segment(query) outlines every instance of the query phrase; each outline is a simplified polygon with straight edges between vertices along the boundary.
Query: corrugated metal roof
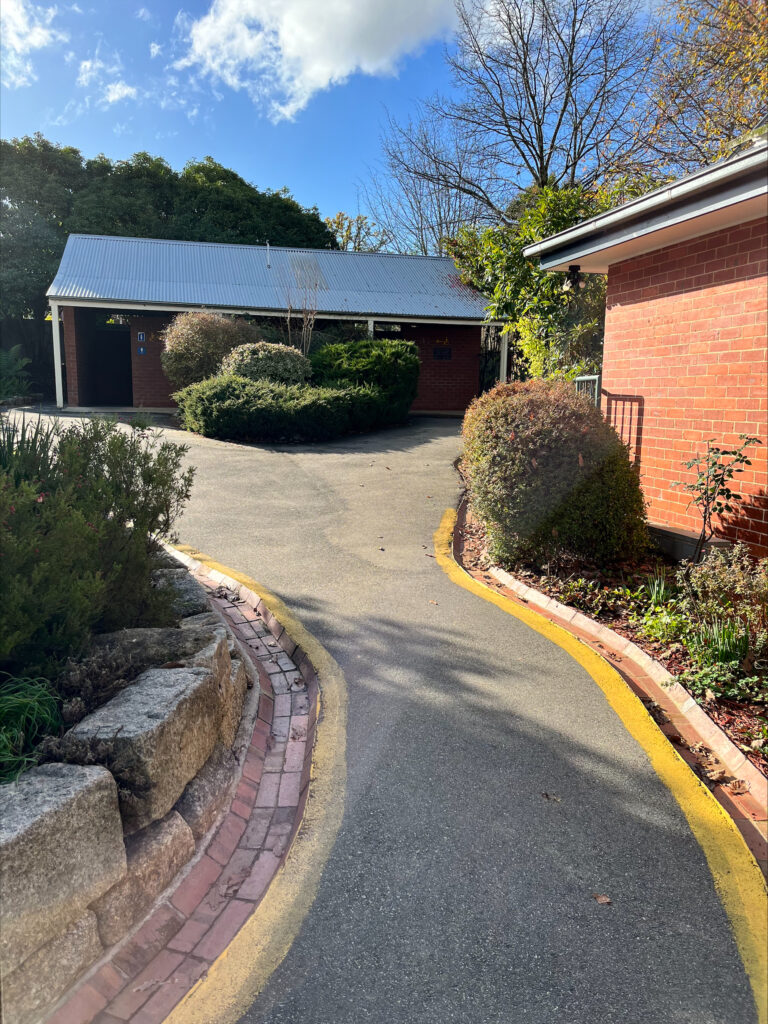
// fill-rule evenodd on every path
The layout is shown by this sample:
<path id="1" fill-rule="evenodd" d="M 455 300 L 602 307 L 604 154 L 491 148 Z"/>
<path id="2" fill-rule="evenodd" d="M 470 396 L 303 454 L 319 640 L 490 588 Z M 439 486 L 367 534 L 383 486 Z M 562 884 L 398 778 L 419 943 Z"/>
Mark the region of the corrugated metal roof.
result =
<path id="1" fill-rule="evenodd" d="M 137 303 L 161 306 L 198 306 L 256 311 L 314 308 L 318 313 L 432 319 L 484 320 L 487 300 L 462 282 L 450 258 L 268 247 L 225 244 L 70 234 L 57 274 L 47 294 L 54 301 L 75 303 L 79 300 Z"/>

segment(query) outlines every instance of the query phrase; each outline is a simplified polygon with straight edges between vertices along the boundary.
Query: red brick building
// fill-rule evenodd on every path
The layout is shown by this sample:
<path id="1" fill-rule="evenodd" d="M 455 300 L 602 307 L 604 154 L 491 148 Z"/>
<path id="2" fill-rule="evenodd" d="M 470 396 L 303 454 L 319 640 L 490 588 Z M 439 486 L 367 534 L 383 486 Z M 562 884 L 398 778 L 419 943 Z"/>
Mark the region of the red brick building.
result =
<path id="1" fill-rule="evenodd" d="M 170 408 L 172 387 L 161 370 L 162 332 L 176 313 L 193 309 L 285 319 L 290 309 L 299 318 L 303 308 L 315 312 L 318 329 L 324 320 L 365 322 L 370 335 L 403 337 L 417 343 L 421 362 L 419 389 L 413 408 L 420 411 L 462 412 L 479 390 L 481 335 L 486 300 L 461 281 L 451 260 L 445 258 L 201 243 L 105 236 L 70 235 L 54 282 L 48 292 L 54 328 L 54 354 L 58 406 Z"/>
<path id="2" fill-rule="evenodd" d="M 740 516 L 719 526 L 721 536 L 746 541 L 756 553 L 768 554 L 768 268 L 767 145 L 764 140 L 737 155 L 527 248 L 547 269 L 607 274 L 607 307 L 601 391 L 602 409 L 632 450 L 639 465 L 651 523 L 658 535 L 684 552 L 700 529 L 698 511 L 688 507 L 688 494 L 672 483 L 694 478 L 681 464 L 705 449 L 709 438 L 722 447 L 738 443 L 739 434 L 757 435 L 764 443 L 751 454 L 753 465 L 734 480 L 744 500 Z"/>

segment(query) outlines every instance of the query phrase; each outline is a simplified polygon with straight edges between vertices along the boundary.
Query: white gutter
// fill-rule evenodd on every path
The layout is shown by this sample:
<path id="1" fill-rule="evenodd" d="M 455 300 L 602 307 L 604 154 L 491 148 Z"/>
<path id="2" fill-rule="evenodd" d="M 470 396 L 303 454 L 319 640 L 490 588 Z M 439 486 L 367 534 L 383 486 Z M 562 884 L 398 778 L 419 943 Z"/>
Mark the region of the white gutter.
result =
<path id="1" fill-rule="evenodd" d="M 551 250 L 560 248 L 585 236 L 599 232 L 634 217 L 654 211 L 658 208 L 734 178 L 765 165 L 768 154 L 768 141 L 761 141 L 750 149 L 736 156 L 696 172 L 673 183 L 626 203 L 619 207 L 596 216 L 560 233 L 548 237 L 524 249 L 523 254 L 527 257 L 538 256 Z"/>
<path id="2" fill-rule="evenodd" d="M 111 309 L 115 311 L 166 312 L 207 312 L 220 314 L 286 317 L 287 310 L 268 310 L 200 305 L 176 305 L 129 302 L 118 300 L 96 300 L 62 296 L 49 296 L 50 305 Z M 455 319 L 404 315 L 394 316 L 377 315 L 373 318 L 375 322 L 398 323 L 415 323 L 478 326 L 479 327 L 492 323 L 483 319 Z M 325 312 L 318 312 L 315 319 L 346 320 L 364 322 L 370 319 L 370 314 L 356 314 Z"/>

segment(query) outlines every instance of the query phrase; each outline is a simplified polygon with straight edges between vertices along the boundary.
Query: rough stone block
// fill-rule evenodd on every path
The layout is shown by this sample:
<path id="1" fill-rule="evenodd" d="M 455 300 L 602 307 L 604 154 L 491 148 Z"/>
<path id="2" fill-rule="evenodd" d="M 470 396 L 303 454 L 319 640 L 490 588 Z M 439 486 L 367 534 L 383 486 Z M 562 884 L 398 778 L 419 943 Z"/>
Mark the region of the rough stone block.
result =
<path id="1" fill-rule="evenodd" d="M 34 953 L 12 972 L 3 977 L 3 1024 L 32 1024 L 44 1016 L 73 983 L 104 952 L 98 936 L 95 914 L 87 910 L 75 923 Z"/>
<path id="2" fill-rule="evenodd" d="M 0 787 L 0 968 L 4 976 L 83 914 L 87 906 L 126 875 L 126 856 L 115 781 L 108 771 L 101 767 L 46 763 L 23 774 L 18 781 Z"/>
<path id="3" fill-rule="evenodd" d="M 159 569 L 152 573 L 153 581 L 160 587 L 171 586 L 176 592 L 173 603 L 173 611 L 181 617 L 185 617 L 199 614 L 210 611 L 210 607 L 205 589 L 189 572 L 185 567 L 176 569 Z"/>
<path id="4" fill-rule="evenodd" d="M 175 808 L 188 824 L 195 838 L 200 839 L 210 828 L 227 801 L 237 765 L 236 759 L 230 750 L 218 743 L 213 753 L 197 776 L 188 784 Z"/>
<path id="5" fill-rule="evenodd" d="M 153 823 L 140 832 L 128 837 L 126 842 L 127 870 L 126 876 L 90 906 L 98 920 L 99 937 L 106 948 L 121 939 L 146 913 L 157 898 L 194 854 L 195 842 L 190 828 L 177 812 L 173 811 L 161 820 Z"/>
<path id="6" fill-rule="evenodd" d="M 116 779 L 124 830 L 130 834 L 165 816 L 180 796 L 186 785 L 206 762 L 218 738 L 221 716 L 219 685 L 212 671 L 205 668 L 150 669 L 104 706 L 85 718 L 66 734 L 61 743 L 64 760 L 76 763 L 100 763 L 108 767 Z"/>
<path id="7" fill-rule="evenodd" d="M 212 622 L 199 622 L 180 628 L 133 628 L 96 636 L 91 642 L 84 658 L 69 665 L 58 681 L 63 692 L 81 707 L 81 713 L 72 715 L 69 720 L 75 721 L 99 707 L 148 669 L 185 661 L 218 639 L 223 628 L 219 620 Z"/>
<path id="8" fill-rule="evenodd" d="M 231 669 L 224 687 L 224 693 L 222 697 L 222 717 L 220 729 L 220 740 L 224 746 L 231 748 L 235 741 L 241 719 L 248 686 L 248 679 L 243 662 L 237 659 L 231 661 Z"/>

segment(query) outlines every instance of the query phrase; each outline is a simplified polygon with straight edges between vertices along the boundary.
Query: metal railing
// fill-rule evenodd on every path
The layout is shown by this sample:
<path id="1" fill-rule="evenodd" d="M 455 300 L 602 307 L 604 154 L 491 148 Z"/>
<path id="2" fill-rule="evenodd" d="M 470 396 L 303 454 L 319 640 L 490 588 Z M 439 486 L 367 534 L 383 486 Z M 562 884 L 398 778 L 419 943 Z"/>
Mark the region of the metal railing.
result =
<path id="1" fill-rule="evenodd" d="M 601 389 L 601 374 L 595 375 L 587 375 L 576 377 L 573 380 L 577 393 L 586 395 L 596 407 L 600 407 Z"/>

